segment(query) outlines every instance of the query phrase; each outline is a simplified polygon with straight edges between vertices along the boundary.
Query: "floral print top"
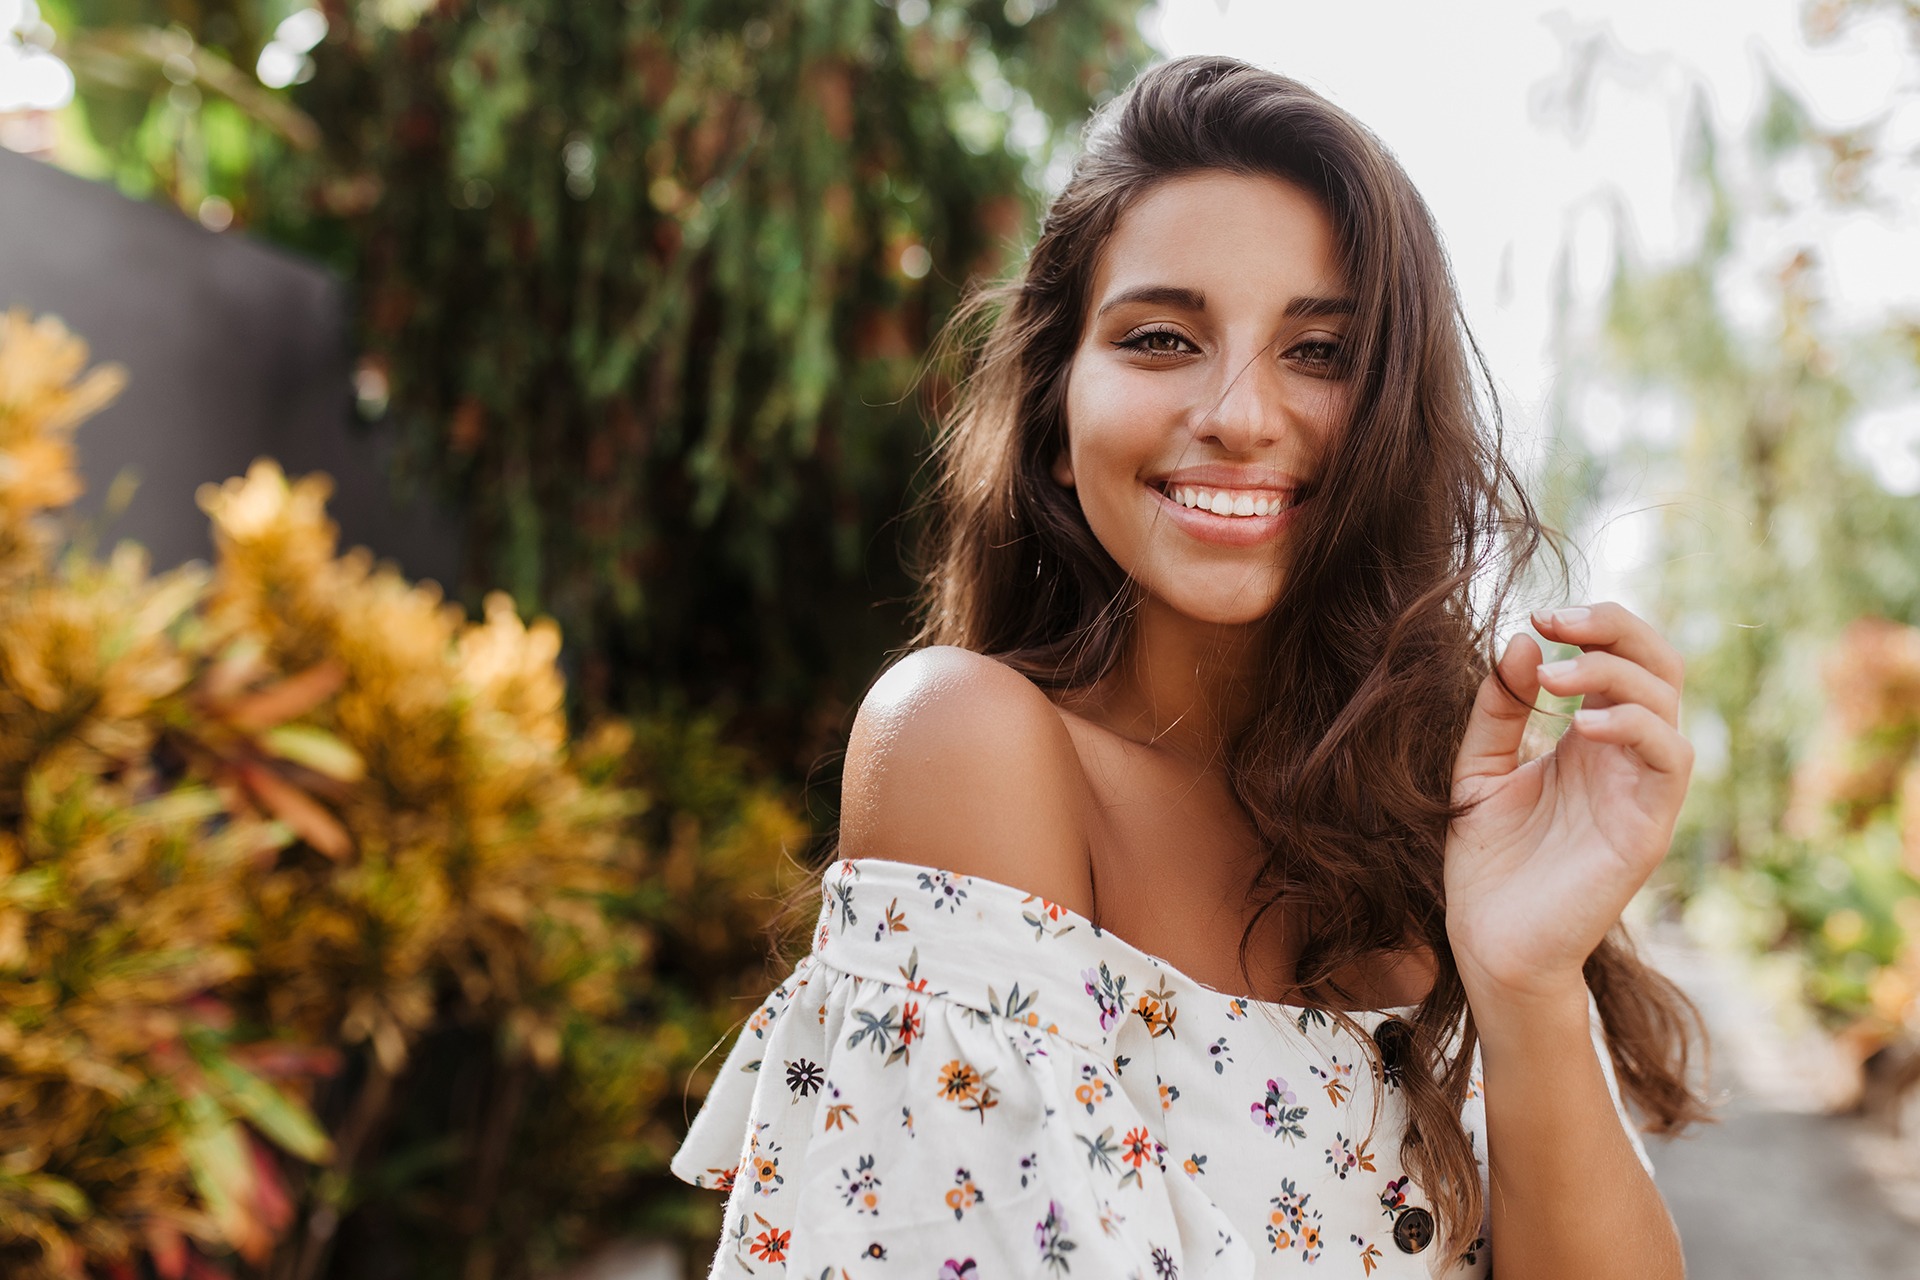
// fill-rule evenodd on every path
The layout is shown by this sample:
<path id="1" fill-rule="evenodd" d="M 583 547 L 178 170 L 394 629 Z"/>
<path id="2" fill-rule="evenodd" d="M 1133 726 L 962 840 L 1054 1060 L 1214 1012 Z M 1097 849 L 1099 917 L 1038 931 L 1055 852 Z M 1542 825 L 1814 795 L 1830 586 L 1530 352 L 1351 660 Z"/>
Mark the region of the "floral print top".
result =
<path id="1" fill-rule="evenodd" d="M 1403 1117 L 1396 1076 L 1406 1025 L 1391 1010 L 1351 1015 L 1380 1048 L 1384 1071 L 1352 1033 L 1321 1012 L 1220 994 L 1059 906 L 998 883 L 899 862 L 846 860 L 827 874 L 813 950 L 749 1019 L 671 1168 L 683 1180 L 728 1193 L 724 1227 L 711 1277 L 790 1276 L 816 1280 L 909 1276 L 938 1280 L 1051 1280 L 1055 1277 L 1238 1280 L 1306 1273 L 1330 1277 L 1485 1277 L 1491 1273 L 1487 1234 L 1444 1250 L 1427 1199 L 1398 1163 Z M 1477 1151 L 1486 1146 L 1477 1061 L 1463 1119 Z M 1619 1095 L 1595 1014 L 1595 1045 L 1618 1108 Z"/>

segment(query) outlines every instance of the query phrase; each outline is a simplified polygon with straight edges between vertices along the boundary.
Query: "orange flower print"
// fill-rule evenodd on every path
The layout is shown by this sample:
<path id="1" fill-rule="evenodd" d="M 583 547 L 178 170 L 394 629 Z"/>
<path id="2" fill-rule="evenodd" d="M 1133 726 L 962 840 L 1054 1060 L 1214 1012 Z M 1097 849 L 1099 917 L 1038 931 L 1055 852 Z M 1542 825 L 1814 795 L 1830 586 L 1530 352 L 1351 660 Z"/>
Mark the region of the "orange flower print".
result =
<path id="1" fill-rule="evenodd" d="M 1036 941 L 1042 941 L 1049 937 L 1057 937 L 1073 930 L 1074 924 L 1068 923 L 1063 925 L 1059 922 L 1068 914 L 1067 909 L 1060 905 L 1034 895 L 1029 895 L 1022 900 L 1021 917 L 1025 924 L 1034 930 Z"/>
<path id="2" fill-rule="evenodd" d="M 1122 1142 L 1122 1160 L 1138 1170 L 1153 1156 L 1154 1142 L 1147 1129 L 1142 1127 L 1129 1130 L 1124 1136 Z"/>
<path id="3" fill-rule="evenodd" d="M 899 1035 L 899 1044 L 903 1049 L 911 1045 L 923 1032 L 924 1023 L 918 1002 L 908 1002 L 903 1005 L 902 1016 L 902 1023 Z"/>
<path id="4" fill-rule="evenodd" d="M 936 1088 L 940 1097 L 959 1106 L 961 1110 L 977 1114 L 984 1125 L 986 1111 L 998 1105 L 994 1090 L 986 1081 L 991 1072 L 984 1073 L 970 1064 L 957 1059 L 951 1061 L 940 1070 Z"/>
<path id="5" fill-rule="evenodd" d="M 1195 1153 L 1189 1155 L 1183 1163 L 1183 1167 L 1188 1176 L 1197 1177 L 1204 1174 L 1207 1158 L 1204 1154 Z"/>
<path id="6" fill-rule="evenodd" d="M 967 1102 L 977 1096 L 981 1082 L 980 1074 L 974 1066 L 956 1059 L 945 1065 L 939 1073 L 938 1083 L 939 1095 L 950 1102 Z"/>
<path id="7" fill-rule="evenodd" d="M 1359 1256 L 1363 1266 L 1365 1275 L 1371 1275 L 1381 1261 L 1381 1252 L 1377 1246 L 1355 1234 L 1350 1237 L 1352 1242 L 1359 1248 Z"/>
<path id="8" fill-rule="evenodd" d="M 828 1079 L 825 1083 L 825 1099 L 828 1103 L 823 1109 L 823 1132 L 830 1130 L 845 1131 L 845 1125 L 860 1123 L 852 1105 L 843 1101 L 841 1091 Z"/>
<path id="9" fill-rule="evenodd" d="M 755 1220 L 765 1228 L 754 1238 L 749 1247 L 752 1256 L 770 1263 L 784 1262 L 790 1241 L 790 1231 L 776 1229 L 759 1215 L 755 1214 Z"/>
<path id="10" fill-rule="evenodd" d="M 1163 976 L 1159 986 L 1139 997 L 1133 1010 L 1146 1025 L 1151 1038 L 1174 1035 L 1178 1012 L 1173 1003 L 1174 994 L 1166 989 L 1166 982 Z"/>
<path id="11" fill-rule="evenodd" d="M 1229 1021 L 1236 1021 L 1244 1019 L 1247 1015 L 1248 1001 L 1243 998 L 1235 997 L 1228 1000 L 1226 1015 Z"/>
<path id="12" fill-rule="evenodd" d="M 781 1150 L 778 1144 L 768 1141 L 763 1144 L 762 1135 L 772 1125 L 763 1123 L 757 1126 L 751 1140 L 751 1146 L 745 1162 L 752 1179 L 750 1186 L 754 1194 L 768 1196 L 774 1195 L 785 1180 L 780 1173 L 778 1156 Z"/>
<path id="13" fill-rule="evenodd" d="M 858 1156 L 854 1171 L 842 1168 L 842 1193 L 845 1204 L 857 1213 L 875 1216 L 879 1214 L 879 1196 L 881 1181 L 874 1172 L 875 1160 L 873 1154 Z"/>
<path id="14" fill-rule="evenodd" d="M 1156 1074 L 1156 1083 L 1160 1102 L 1163 1112 L 1170 1111 L 1173 1103 L 1179 1099 L 1180 1092 L 1177 1086 L 1164 1082 Z"/>
<path id="15" fill-rule="evenodd" d="M 1313 1194 L 1300 1192 L 1291 1179 L 1281 1179 L 1282 1194 L 1271 1198 L 1272 1211 L 1266 1233 L 1270 1248 L 1276 1254 L 1297 1251 L 1305 1263 L 1312 1264 L 1318 1260 L 1321 1247 L 1321 1211 L 1308 1205 Z"/>
<path id="16" fill-rule="evenodd" d="M 1330 1103 L 1337 1106 L 1344 1102 L 1350 1094 L 1353 1063 L 1342 1063 L 1337 1055 L 1331 1055 L 1326 1066 L 1309 1065 L 1309 1071 L 1319 1082 L 1326 1094 Z"/>
<path id="17" fill-rule="evenodd" d="M 966 1212 L 984 1199 L 972 1180 L 970 1172 L 964 1168 L 959 1168 L 955 1175 L 955 1186 L 945 1193 L 945 1203 L 953 1212 L 956 1221 L 962 1220 Z"/>
<path id="18" fill-rule="evenodd" d="M 734 1186 L 739 1169 L 737 1165 L 728 1169 L 708 1168 L 698 1184 L 709 1189 L 725 1192 L 730 1192 Z"/>
<path id="19" fill-rule="evenodd" d="M 1101 1075 L 1097 1066 L 1086 1062 L 1081 1069 L 1082 1082 L 1075 1087 L 1075 1097 L 1085 1108 L 1089 1115 L 1095 1114 L 1096 1108 L 1113 1094 L 1112 1086 Z"/>

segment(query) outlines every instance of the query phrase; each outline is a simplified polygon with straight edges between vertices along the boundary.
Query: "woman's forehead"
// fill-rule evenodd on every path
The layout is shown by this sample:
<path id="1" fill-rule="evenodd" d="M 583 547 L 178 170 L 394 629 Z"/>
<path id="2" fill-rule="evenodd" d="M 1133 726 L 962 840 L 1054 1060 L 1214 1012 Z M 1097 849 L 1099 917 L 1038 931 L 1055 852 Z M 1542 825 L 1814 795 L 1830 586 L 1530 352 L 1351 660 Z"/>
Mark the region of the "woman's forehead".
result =
<path id="1" fill-rule="evenodd" d="M 1299 185 L 1271 175 L 1205 171 L 1164 180 L 1135 200 L 1119 219 L 1097 263 L 1089 301 L 1093 313 L 1123 296 L 1150 297 L 1156 291 L 1183 290 L 1203 296 L 1209 309 L 1245 306 L 1282 308 L 1299 296 L 1335 297 L 1345 292 L 1335 228 L 1320 200 Z"/>

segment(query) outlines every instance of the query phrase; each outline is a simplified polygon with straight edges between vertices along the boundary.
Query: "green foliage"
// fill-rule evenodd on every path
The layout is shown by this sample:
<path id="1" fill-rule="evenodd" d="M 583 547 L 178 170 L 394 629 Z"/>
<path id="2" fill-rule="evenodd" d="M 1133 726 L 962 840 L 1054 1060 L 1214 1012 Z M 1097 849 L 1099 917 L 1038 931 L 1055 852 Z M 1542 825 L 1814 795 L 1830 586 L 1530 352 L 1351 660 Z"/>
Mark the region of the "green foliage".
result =
<path id="1" fill-rule="evenodd" d="M 588 701 L 653 707 L 669 696 L 746 713 L 742 726 L 796 771 L 812 759 L 885 650 L 901 640 L 899 600 L 910 588 L 892 546 L 927 434 L 914 398 L 916 370 L 932 334 L 967 280 L 995 270 L 1029 221 L 1028 189 L 1070 127 L 1142 57 L 1134 0 L 1029 6 L 937 0 L 914 25 L 874 0 L 743 5 L 727 0 L 570 4 L 552 0 L 432 5 L 337 5 L 315 78 L 297 95 L 326 138 L 318 164 L 288 164 L 274 234 L 328 250 L 360 283 L 363 344 L 390 388 L 405 473 L 454 495 L 470 518 L 473 583 L 499 583 L 564 622 Z"/>
<path id="2" fill-rule="evenodd" d="M 60 161 L 89 176 L 110 179 L 130 195 L 168 200 L 190 215 L 200 215 L 206 201 L 224 202 L 229 215 L 244 223 L 252 219 L 261 189 L 260 176 L 283 151 L 312 148 L 318 139 L 311 120 L 255 78 L 254 65 L 275 24 L 299 4 L 287 0 L 43 0 L 42 15 L 61 36 L 59 51 L 75 70 L 78 94 Z"/>

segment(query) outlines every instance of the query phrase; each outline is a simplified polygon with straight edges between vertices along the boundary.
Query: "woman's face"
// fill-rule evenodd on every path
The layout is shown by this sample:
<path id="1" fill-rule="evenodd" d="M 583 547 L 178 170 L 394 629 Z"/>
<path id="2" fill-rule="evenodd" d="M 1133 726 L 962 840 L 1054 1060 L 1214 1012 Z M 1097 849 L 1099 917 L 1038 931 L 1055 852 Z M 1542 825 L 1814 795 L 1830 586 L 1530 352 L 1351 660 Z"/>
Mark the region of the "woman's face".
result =
<path id="1" fill-rule="evenodd" d="M 1316 198 L 1282 179 L 1212 171 L 1166 180 L 1137 201 L 1121 218 L 1097 266 L 1082 336 L 1070 369 L 1066 409 L 1068 445 L 1052 467 L 1055 481 L 1074 488 L 1093 532 L 1121 567 L 1154 597 L 1191 619 L 1216 624 L 1245 624 L 1265 615 L 1279 597 L 1294 503 L 1317 472 L 1329 437 L 1344 424 L 1349 402 L 1342 352 L 1353 307 L 1338 266 L 1334 226 Z"/>

